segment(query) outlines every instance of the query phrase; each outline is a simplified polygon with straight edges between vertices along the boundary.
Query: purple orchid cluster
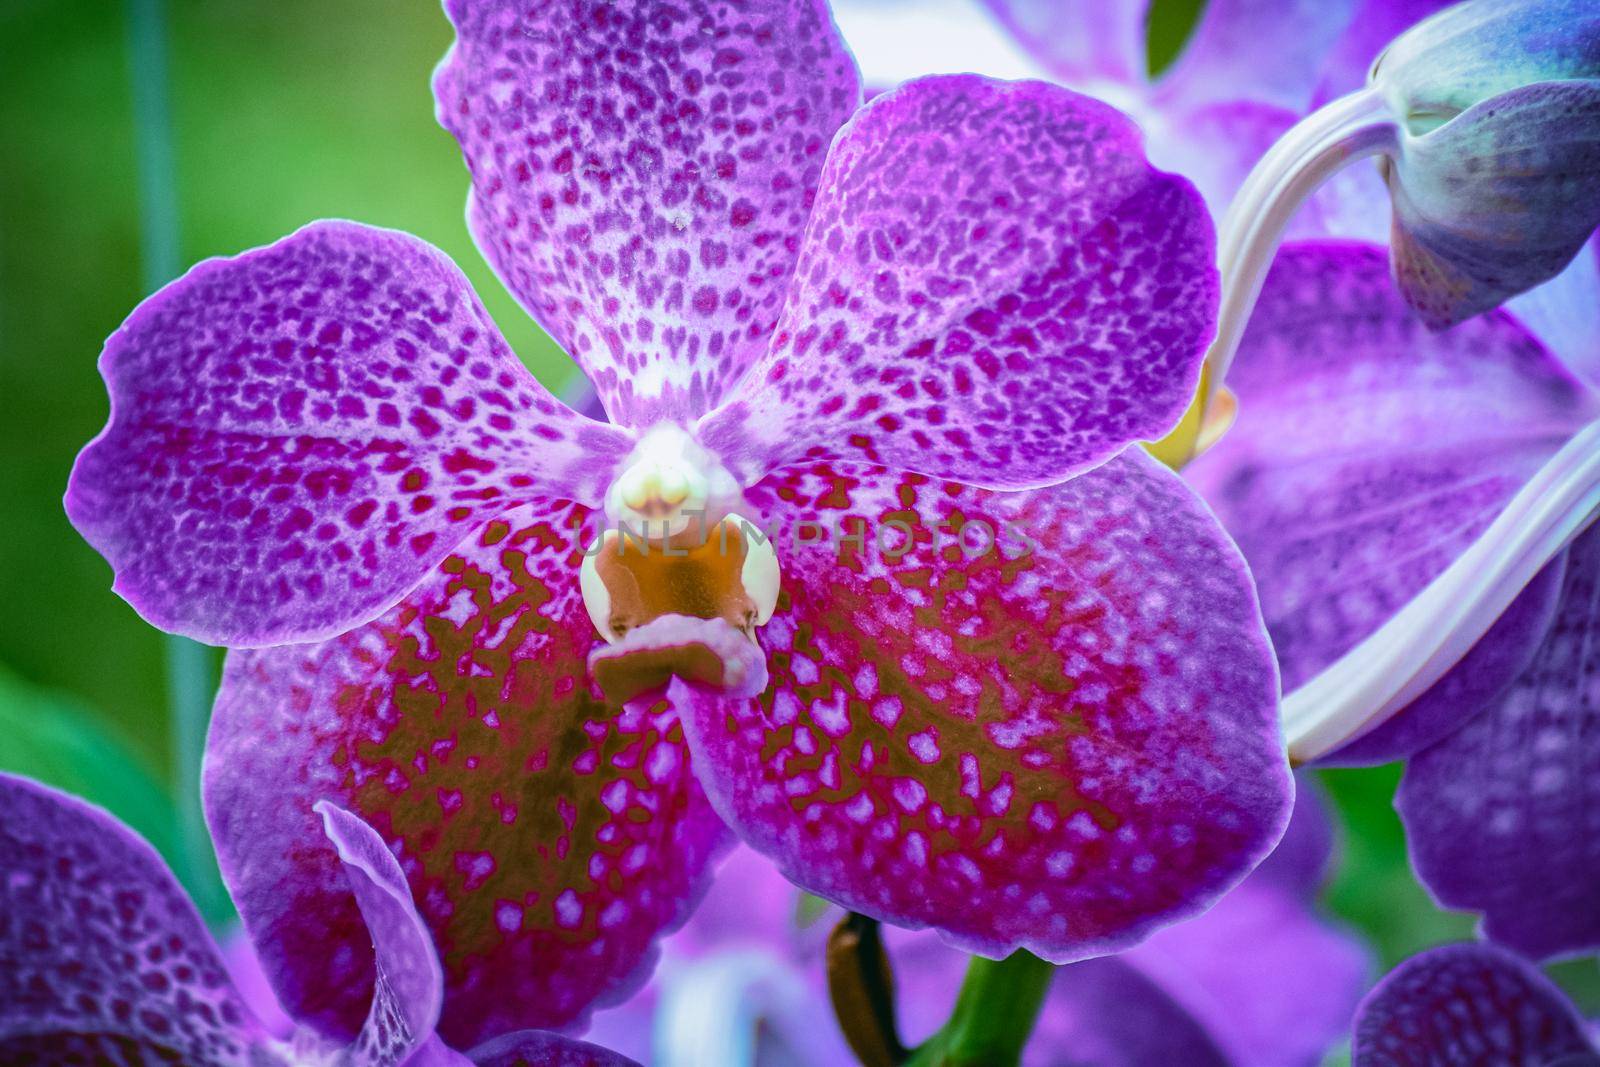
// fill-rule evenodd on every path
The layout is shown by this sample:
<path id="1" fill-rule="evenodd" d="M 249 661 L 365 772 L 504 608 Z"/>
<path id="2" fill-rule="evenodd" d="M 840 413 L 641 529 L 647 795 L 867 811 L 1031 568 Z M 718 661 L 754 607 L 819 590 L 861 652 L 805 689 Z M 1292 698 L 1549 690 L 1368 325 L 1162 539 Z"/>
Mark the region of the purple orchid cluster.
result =
<path id="1" fill-rule="evenodd" d="M 1600 47 L 1600 16 L 1573 0 L 1437 2 L 1210 3 L 1174 69 L 1145 78 L 1142 4 L 989 0 L 1042 79 L 935 73 L 863 98 L 881 41 L 843 38 L 824 0 L 446 0 L 457 40 L 433 76 L 438 119 L 459 141 L 471 179 L 467 224 L 501 280 L 588 376 L 600 411 L 569 408 L 522 368 L 454 263 L 415 237 L 347 222 L 318 221 L 267 247 L 200 264 L 137 307 L 102 353 L 112 418 L 73 468 L 67 514 L 115 569 L 115 590 L 155 626 L 230 648 L 207 742 L 202 799 L 222 872 L 275 1003 L 252 1003 L 154 851 L 102 811 L 20 779 L 0 778 L 0 1056 L 9 1062 L 483 1064 L 872 1062 L 872 1039 L 892 1063 L 1312 1065 L 1354 1025 L 1355 1064 L 1540 1062 L 1593 1053 L 1571 1008 L 1524 962 L 1600 949 L 1600 393 Z M 1440 949 L 1404 965 L 1368 995 L 1365 952 L 1313 914 L 1332 833 L 1289 762 L 1408 763 L 1398 802 L 1419 877 L 1444 904 L 1483 913 L 1487 945 Z M 884 924 L 901 989 L 873 1034 L 825 1023 L 839 911 Z M 963 954 L 1036 965 L 1030 1013 L 1000 1059 L 960 1059 Z M 1339 229 L 1356 204 L 1392 219 L 1389 248 Z M 1384 183 L 1334 172 L 1370 154 Z"/>

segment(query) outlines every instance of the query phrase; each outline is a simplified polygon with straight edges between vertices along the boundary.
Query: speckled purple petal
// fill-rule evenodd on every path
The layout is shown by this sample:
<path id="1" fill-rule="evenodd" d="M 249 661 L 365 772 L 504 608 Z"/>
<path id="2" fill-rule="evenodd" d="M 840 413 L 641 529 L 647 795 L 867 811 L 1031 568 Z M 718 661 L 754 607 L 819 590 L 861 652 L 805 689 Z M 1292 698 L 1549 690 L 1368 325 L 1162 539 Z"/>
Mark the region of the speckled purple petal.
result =
<path id="1" fill-rule="evenodd" d="M 1000 956 L 1019 946 L 1060 962 L 1126 948 L 1160 926 L 1202 911 L 1260 860 L 1282 833 L 1293 791 L 1276 719 L 1276 675 L 1243 564 L 1208 512 L 1168 470 L 1136 449 L 1094 471 L 1048 490 L 1001 494 L 870 468 L 821 464 L 771 477 L 748 495 L 778 525 L 816 522 L 839 531 L 834 546 L 801 546 L 779 531 L 784 590 L 777 613 L 760 632 L 773 682 L 759 700 L 740 702 L 699 697 L 674 684 L 701 780 L 720 814 L 799 885 L 852 909 L 909 927 L 935 926 L 962 946 Z"/>
<path id="2" fill-rule="evenodd" d="M 1483 912 L 1485 934 L 1536 959 L 1600 947 L 1600 746 L 1600 526 L 1594 524 L 1570 546 L 1554 623 L 1531 664 L 1492 705 L 1444 740 L 1411 758 L 1396 798 L 1418 875 L 1444 905 Z"/>
<path id="3" fill-rule="evenodd" d="M 1143 83 L 1147 68 L 1145 34 L 1148 0 L 981 0 L 1004 26 L 1056 79 L 1064 83 L 1086 87 L 1097 81 L 1136 85 Z"/>
<path id="4" fill-rule="evenodd" d="M 442 975 L 429 930 L 418 915 L 404 873 L 381 837 L 360 819 L 336 805 L 321 800 L 312 807 L 321 818 L 326 836 L 335 848 L 371 940 L 374 959 L 374 993 L 365 1023 L 347 1054 L 358 1064 L 388 1067 L 398 1064 L 432 1038 L 443 997 Z"/>
<path id="5" fill-rule="evenodd" d="M 1510 953 L 1482 944 L 1457 944 L 1432 949 L 1402 963 L 1374 988 L 1359 1007 L 1352 1046 L 1353 1067 L 1450 1067 L 1499 1064 L 1551 1067 L 1568 1055 L 1594 1052 L 1584 1035 L 1584 1022 L 1566 997 L 1538 971 Z"/>
<path id="6" fill-rule="evenodd" d="M 1495 312 L 1441 334 L 1432 333 L 1395 293 L 1381 248 L 1323 241 L 1285 247 L 1269 276 L 1228 381 L 1241 400 L 1238 420 L 1220 443 L 1185 470 L 1237 540 L 1252 568 L 1288 690 L 1296 688 L 1368 635 L 1436 576 L 1483 530 L 1521 485 L 1598 409 L 1596 399 L 1512 319 Z"/>
<path id="7" fill-rule="evenodd" d="M 479 1067 L 640 1067 L 633 1060 L 593 1044 L 546 1032 L 536 1031 L 519 1031 L 496 1038 L 471 1051 L 470 1060 Z"/>
<path id="8" fill-rule="evenodd" d="M 222 1066 L 251 1064 L 266 1035 L 238 997 L 216 946 L 194 907 L 153 848 L 104 811 L 27 779 L 0 774 L 0 1059 L 7 1063 L 141 1062 L 171 1059 Z"/>
<path id="9" fill-rule="evenodd" d="M 519 299 L 585 369 L 614 421 L 642 427 L 666 417 L 687 419 L 712 407 L 762 351 L 778 315 L 828 143 L 861 100 L 857 73 L 822 0 L 692 0 L 676 5 L 560 0 L 450 0 L 445 4 L 458 38 L 433 79 L 440 122 L 459 140 L 473 178 L 468 220 L 481 249 Z"/>
<path id="10" fill-rule="evenodd" d="M 607 709 L 586 679 L 585 656 L 597 639 L 577 587 L 586 512 L 575 505 L 544 502 L 492 522 L 383 619 L 328 643 L 230 654 L 209 740 L 204 797 L 222 868 L 284 1005 L 334 1034 L 349 1035 L 359 1024 L 373 985 L 370 941 L 332 849 L 321 844 L 313 802 L 330 799 L 366 820 L 395 852 L 444 964 L 445 998 L 438 1032 L 458 1050 L 514 1028 L 576 1025 L 597 998 L 623 996 L 648 970 L 653 939 L 683 919 L 725 834 L 695 782 L 677 718 L 662 705 Z"/>
<path id="11" fill-rule="evenodd" d="M 1177 421 L 1191 399 L 1214 320 L 1218 286 L 1213 260 L 1214 235 L 1203 202 L 1189 183 L 1148 166 L 1133 122 L 1097 101 L 1039 82 L 1005 83 L 961 74 L 923 79 L 873 99 L 844 129 L 830 152 L 789 299 L 772 345 L 726 406 L 702 420 L 701 437 L 745 484 L 802 457 L 869 462 L 995 488 L 1050 484 L 1105 460 L 1132 441 L 1159 437 Z"/>
<path id="12" fill-rule="evenodd" d="M 1318 761 L 1322 766 L 1369 766 L 1405 759 L 1443 739 L 1496 698 L 1531 662 L 1542 645 L 1555 617 L 1565 570 L 1564 553 L 1544 568 L 1463 659 L 1416 700 L 1370 731 Z"/>
<path id="13" fill-rule="evenodd" d="M 113 401 L 110 424 L 78 457 L 66 497 L 67 511 L 80 532 L 113 564 L 117 592 L 154 625 L 215 643 L 246 646 L 329 637 L 383 613 L 478 526 L 538 492 L 598 502 L 614 465 L 631 447 L 630 434 L 581 417 L 554 399 L 520 366 L 456 267 L 441 253 L 411 236 L 340 222 L 322 222 L 240 257 L 205 261 L 143 303 L 108 341 L 100 365 Z"/>
<path id="14" fill-rule="evenodd" d="M 1159 82 L 1158 101 L 1183 101 L 1190 106 L 1224 100 L 1249 100 L 1302 112 L 1310 101 L 1323 58 L 1349 25 L 1358 0 L 1209 0 L 1189 42 Z"/>

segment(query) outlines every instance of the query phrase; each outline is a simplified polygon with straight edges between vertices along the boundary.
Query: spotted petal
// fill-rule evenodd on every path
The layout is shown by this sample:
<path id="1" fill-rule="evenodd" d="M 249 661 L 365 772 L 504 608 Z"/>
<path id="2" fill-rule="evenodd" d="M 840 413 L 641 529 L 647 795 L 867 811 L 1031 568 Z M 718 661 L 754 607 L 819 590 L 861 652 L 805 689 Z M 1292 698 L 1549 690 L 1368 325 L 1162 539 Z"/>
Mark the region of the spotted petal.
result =
<path id="1" fill-rule="evenodd" d="M 773 683 L 757 701 L 714 701 L 673 685 L 703 783 L 721 815 L 801 886 L 857 911 L 910 927 L 933 925 L 962 946 L 997 956 L 1021 946 L 1059 962 L 1123 949 L 1161 925 L 1203 910 L 1272 848 L 1287 818 L 1292 786 L 1276 725 L 1276 675 L 1244 566 L 1209 514 L 1166 469 L 1136 451 L 1065 484 L 1036 492 L 997 494 L 875 468 L 819 465 L 771 477 L 753 496 L 780 527 L 812 522 L 837 530 L 834 546 L 803 546 L 779 531 L 786 598 L 762 633 Z"/>
<path id="2" fill-rule="evenodd" d="M 772 345 L 728 404 L 702 421 L 701 437 L 745 484 L 802 457 L 871 462 L 993 488 L 1050 484 L 1103 461 L 1134 440 L 1160 437 L 1188 406 L 1213 324 L 1217 294 L 1211 223 L 1192 185 L 1148 166 L 1133 122 L 1099 102 L 1041 82 L 1002 83 L 962 74 L 924 79 L 874 99 L 850 122 L 832 148 L 801 252 L 796 278 Z"/>
<path id="3" fill-rule="evenodd" d="M 1430 1067 L 1454 1064 L 1592 1065 L 1594 1050 L 1584 1036 L 1584 1022 L 1564 995 L 1540 973 L 1519 958 L 1488 945 L 1462 944 L 1435 948 L 1402 963 L 1372 990 L 1358 1011 L 1352 1046 L 1353 1067 Z"/>
<path id="4" fill-rule="evenodd" d="M 0 885 L 0 1059 L 8 1063 L 143 1062 L 176 1057 L 185 1062 L 245 1067 L 267 1036 L 237 995 L 214 942 L 187 896 L 152 847 L 104 811 L 26 779 L 0 774 L 0 855 L 5 859 Z"/>
<path id="5" fill-rule="evenodd" d="M 470 1061 L 480 1067 L 638 1067 L 634 1060 L 589 1043 L 541 1031 L 520 1031 L 488 1041 L 471 1052 Z"/>
<path id="6" fill-rule="evenodd" d="M 1380 248 L 1324 241 L 1285 247 L 1268 279 L 1228 381 L 1241 400 L 1237 422 L 1219 444 L 1187 470 L 1250 560 L 1288 691 L 1294 689 L 1367 636 L 1441 572 L 1488 524 L 1525 481 L 1597 410 L 1597 400 L 1512 319 L 1497 312 L 1436 335 L 1395 295 Z"/>
<path id="7" fill-rule="evenodd" d="M 439 1032 L 456 1049 L 522 1027 L 562 1026 L 580 1019 L 595 998 L 621 995 L 646 971 L 653 937 L 681 920 L 725 834 L 690 774 L 681 728 L 662 706 L 607 710 L 589 687 L 584 660 L 595 638 L 576 583 L 586 514 L 580 506 L 543 502 L 491 523 L 382 620 L 328 643 L 231 654 L 209 741 L 204 799 L 222 865 L 246 925 L 263 947 L 264 964 L 287 1008 L 337 1034 L 354 1030 L 372 986 L 372 954 L 352 896 L 331 850 L 317 842 L 314 801 L 329 799 L 369 822 L 395 853 L 443 961 L 445 992 Z"/>
<path id="8" fill-rule="evenodd" d="M 1600 624 L 1600 525 L 1593 525 L 1570 546 L 1553 624 L 1531 663 L 1490 706 L 1445 739 L 1412 758 L 1396 798 L 1419 876 L 1445 905 L 1482 912 L 1487 936 L 1537 958 L 1600 947 L 1600 796 Z"/>
<path id="9" fill-rule="evenodd" d="M 439 121 L 459 140 L 473 179 L 468 219 L 481 249 L 522 303 L 585 368 L 613 421 L 644 427 L 667 416 L 686 419 L 712 407 L 762 350 L 776 320 L 828 143 L 861 99 L 857 73 L 822 0 L 694 0 L 680 5 L 604 3 L 588 0 L 452 0 L 445 5 L 458 39 L 434 78 Z"/>
<path id="10" fill-rule="evenodd" d="M 110 424 L 77 458 L 65 505 L 77 529 L 113 564 L 118 592 L 155 625 L 219 644 L 245 646 L 329 637 L 384 612 L 477 527 L 537 489 L 597 502 L 616 461 L 632 446 L 626 432 L 583 418 L 553 399 L 516 361 L 458 270 L 442 253 L 405 234 L 325 221 L 240 257 L 205 261 L 143 303 L 108 341 L 100 364 L 113 400 Z"/>

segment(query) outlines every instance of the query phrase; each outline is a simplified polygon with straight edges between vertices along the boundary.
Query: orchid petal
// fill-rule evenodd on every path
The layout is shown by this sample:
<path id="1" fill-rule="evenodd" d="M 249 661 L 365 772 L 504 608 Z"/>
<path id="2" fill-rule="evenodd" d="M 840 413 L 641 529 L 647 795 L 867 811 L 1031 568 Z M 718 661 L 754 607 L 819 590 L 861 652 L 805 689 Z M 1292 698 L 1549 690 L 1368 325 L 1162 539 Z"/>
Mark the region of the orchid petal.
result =
<path id="1" fill-rule="evenodd" d="M 239 257 L 205 261 L 143 303 L 108 341 L 100 364 L 114 405 L 108 427 L 78 456 L 65 503 L 76 528 L 113 564 L 116 591 L 153 624 L 210 642 L 246 646 L 330 637 L 383 613 L 480 524 L 539 491 L 598 501 L 614 464 L 632 448 L 629 434 L 581 417 L 556 401 L 516 362 L 458 269 L 441 253 L 409 235 L 339 222 L 321 222 Z"/>
<path id="2" fill-rule="evenodd" d="M 1296 123 L 1298 116 L 1291 110 L 1251 100 L 1238 100 L 1191 106 L 1180 100 L 1141 116 L 1147 135 L 1150 159 L 1156 166 L 1185 176 L 1201 193 L 1215 218 L 1221 219 L 1251 169 L 1271 145 Z"/>
<path id="3" fill-rule="evenodd" d="M 1251 564 L 1288 691 L 1295 689 L 1360 642 L 1446 568 L 1574 431 L 1600 411 L 1600 403 L 1514 321 L 1498 312 L 1436 335 L 1392 291 L 1381 249 L 1328 242 L 1286 246 L 1269 276 L 1228 383 L 1241 401 L 1238 419 L 1224 438 L 1186 472 L 1215 508 Z"/>
<path id="4" fill-rule="evenodd" d="M 1148 166 L 1133 122 L 1102 104 L 1043 82 L 999 83 L 973 76 L 943 76 L 916 81 L 873 100 L 842 131 L 829 154 L 791 292 L 770 351 L 754 366 L 730 402 L 701 421 L 700 437 L 746 486 L 788 462 L 825 457 L 878 464 L 995 488 L 1050 484 L 1102 462 L 1134 440 L 1158 438 L 1176 424 L 1191 400 L 1214 321 L 1217 290 L 1211 223 L 1192 185 Z"/>
<path id="5" fill-rule="evenodd" d="M 689 419 L 713 406 L 764 347 L 778 313 L 828 143 L 860 101 L 859 77 L 822 0 L 763 0 L 739 6 L 700 0 L 677 6 L 608 4 L 572 1 L 449 0 L 446 5 L 458 41 L 434 77 L 439 121 L 459 140 L 474 182 L 467 215 L 479 245 L 514 294 L 586 370 L 613 421 L 643 427 L 663 418 Z"/>
<path id="6" fill-rule="evenodd" d="M 1208 0 L 1188 44 L 1158 83 L 1158 101 L 1181 101 L 1190 106 L 1227 100 L 1251 100 L 1301 113 L 1309 105 L 1321 61 L 1351 22 L 1357 0 Z"/>
<path id="7" fill-rule="evenodd" d="M 1369 71 L 1391 41 L 1423 19 L 1450 5 L 1455 0 L 1361 0 L 1340 37 L 1320 60 L 1317 88 L 1312 103 L 1318 106 L 1334 98 L 1360 89 L 1367 81 Z"/>
<path id="8" fill-rule="evenodd" d="M 103 810 L 26 779 L 0 773 L 0 854 L 6 857 L 0 883 L 0 1058 L 7 1062 L 63 1062 L 80 1055 L 84 1062 L 139 1062 L 177 1057 L 184 1062 L 243 1067 L 267 1056 L 265 1033 L 240 999 L 215 944 L 194 907 L 154 849 Z"/>
<path id="9" fill-rule="evenodd" d="M 1319 761 L 1322 766 L 1370 766 L 1406 759 L 1445 738 L 1464 722 L 1482 710 L 1528 667 L 1544 642 L 1555 616 L 1565 572 L 1565 554 L 1548 564 L 1474 646 L 1455 666 L 1416 700 L 1373 729 Z"/>
<path id="10" fill-rule="evenodd" d="M 1148 0 L 982 0 L 993 14 L 1057 81 L 1087 90 L 1102 81 L 1130 87 L 1143 84 L 1147 68 L 1145 34 Z"/>
<path id="11" fill-rule="evenodd" d="M 1357 1013 L 1352 1049 L 1353 1067 L 1431 1067 L 1436 1064 L 1485 1063 L 1552 1065 L 1565 1054 L 1594 1051 L 1584 1036 L 1584 1023 L 1565 996 L 1539 972 L 1519 958 L 1486 944 L 1462 944 L 1437 947 L 1402 963 L 1371 991 Z"/>
<path id="12" fill-rule="evenodd" d="M 1016 36 L 985 10 L 983 0 L 830 0 L 831 11 L 859 68 L 868 97 L 901 83 L 933 73 L 977 73 L 996 78 L 1050 78 L 1049 73 Z"/>
<path id="13" fill-rule="evenodd" d="M 1277 728 L 1275 672 L 1243 565 L 1208 513 L 1168 470 L 1136 450 L 1068 483 L 1037 492 L 998 494 L 870 468 L 819 466 L 775 476 L 749 493 L 754 505 L 783 524 L 815 523 L 838 528 L 836 547 L 793 545 L 778 534 L 788 599 L 761 632 L 774 683 L 758 701 L 716 700 L 673 685 L 702 782 L 720 814 L 799 885 L 856 911 L 909 927 L 935 926 L 962 947 L 999 957 L 1020 946 L 1058 962 L 1124 949 L 1161 925 L 1202 911 L 1260 860 L 1282 832 L 1292 793 Z M 969 536 L 982 524 L 995 536 L 985 545 Z"/>
<path id="14" fill-rule="evenodd" d="M 443 996 L 441 969 L 428 929 L 416 911 L 404 873 L 381 837 L 363 821 L 338 806 L 320 800 L 312 808 L 321 817 L 326 835 L 338 854 L 373 945 L 375 981 L 372 1002 L 363 1028 L 347 1055 L 354 1064 L 387 1067 L 405 1062 L 412 1052 L 432 1039 Z"/>
<path id="15" fill-rule="evenodd" d="M 1600 307 L 1600 234 L 1596 234 L 1583 253 L 1579 255 L 1554 279 L 1507 302 L 1507 309 L 1532 329 L 1548 347 L 1589 384 L 1600 386 L 1600 314 L 1592 310 Z"/>
<path id="16" fill-rule="evenodd" d="M 333 801 L 368 822 L 396 853 L 444 963 L 445 999 L 438 1033 L 457 1049 L 511 1029 L 575 1024 L 598 997 L 620 997 L 648 971 L 652 940 L 685 916 L 725 835 L 694 782 L 679 726 L 668 708 L 607 709 L 585 679 L 585 657 L 596 639 L 576 582 L 588 513 L 576 505 L 542 501 L 490 524 L 380 621 L 327 643 L 231 654 L 208 743 L 204 798 L 222 868 L 282 1000 L 296 1014 L 341 1035 L 355 1031 L 370 996 L 373 963 L 369 940 L 331 849 L 320 844 L 314 801 Z"/>
<path id="17" fill-rule="evenodd" d="M 1395 802 L 1406 827 L 1417 874 L 1446 906 L 1484 912 L 1484 932 L 1493 939 L 1537 958 L 1600 947 L 1600 838 L 1594 814 L 1600 802 L 1600 694 L 1593 681 L 1600 673 L 1600 523 L 1580 535 L 1570 547 L 1553 624 L 1532 662 L 1489 707 L 1437 744 L 1412 757 Z"/>

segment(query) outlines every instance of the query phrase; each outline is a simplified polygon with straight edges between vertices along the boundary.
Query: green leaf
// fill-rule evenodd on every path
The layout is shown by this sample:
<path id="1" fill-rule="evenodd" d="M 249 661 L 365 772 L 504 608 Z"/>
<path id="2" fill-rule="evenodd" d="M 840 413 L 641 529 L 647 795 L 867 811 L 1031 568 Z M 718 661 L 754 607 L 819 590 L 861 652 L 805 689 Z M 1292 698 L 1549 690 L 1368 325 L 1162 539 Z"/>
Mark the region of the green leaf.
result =
<path id="1" fill-rule="evenodd" d="M 179 873 L 183 870 L 176 811 L 172 799 L 127 745 L 102 724 L 106 721 L 67 694 L 31 685 L 0 665 L 0 770 L 29 777 L 103 807 L 145 837 Z"/>

